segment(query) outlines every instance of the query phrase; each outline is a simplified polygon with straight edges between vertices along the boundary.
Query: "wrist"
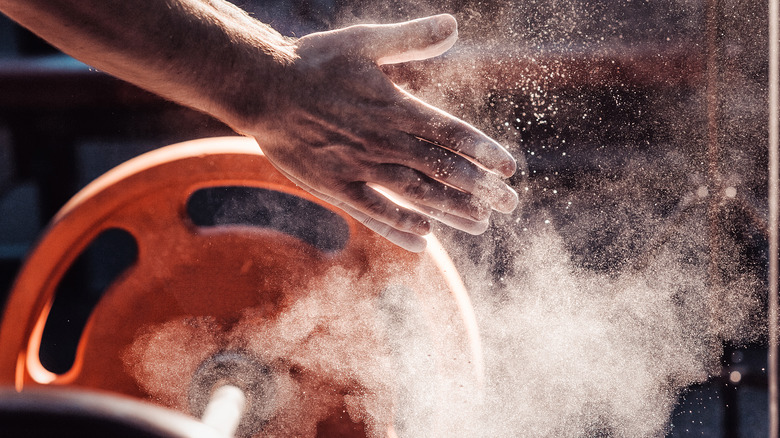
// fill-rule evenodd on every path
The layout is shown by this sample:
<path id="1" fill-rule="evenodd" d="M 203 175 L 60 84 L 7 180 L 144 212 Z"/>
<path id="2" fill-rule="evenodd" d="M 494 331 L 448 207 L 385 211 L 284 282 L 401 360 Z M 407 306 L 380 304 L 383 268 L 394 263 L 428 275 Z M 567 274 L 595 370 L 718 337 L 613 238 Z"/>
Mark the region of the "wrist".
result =
<path id="1" fill-rule="evenodd" d="M 202 65 L 212 70 L 204 73 L 204 80 L 196 81 L 194 92 L 203 94 L 205 99 L 201 109 L 218 118 L 240 133 L 252 134 L 259 122 L 267 118 L 273 108 L 286 74 L 296 58 L 296 40 L 283 36 L 270 27 L 250 17 L 242 10 L 230 4 L 217 1 L 219 15 L 223 21 L 221 25 L 227 38 L 225 43 L 211 45 L 212 52 L 203 59 Z"/>
<path id="2" fill-rule="evenodd" d="M 214 107 L 204 109 L 218 118 L 241 134 L 253 134 L 261 123 L 269 118 L 279 99 L 275 97 L 283 93 L 285 78 L 296 57 L 294 40 L 264 32 L 260 36 L 250 31 L 249 39 L 230 48 L 235 52 L 230 59 L 223 60 L 221 68 L 216 73 L 214 79 L 210 81 L 214 86 L 211 90 L 210 103 Z"/>

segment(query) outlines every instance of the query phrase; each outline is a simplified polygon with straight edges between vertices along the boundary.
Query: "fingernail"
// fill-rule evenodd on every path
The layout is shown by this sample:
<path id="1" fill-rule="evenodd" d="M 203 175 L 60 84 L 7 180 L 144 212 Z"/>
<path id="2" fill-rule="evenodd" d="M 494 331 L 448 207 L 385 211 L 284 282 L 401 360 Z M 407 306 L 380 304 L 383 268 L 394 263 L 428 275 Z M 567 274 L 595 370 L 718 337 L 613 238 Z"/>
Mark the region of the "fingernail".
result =
<path id="1" fill-rule="evenodd" d="M 514 159 L 503 162 L 499 167 L 499 171 L 506 177 L 511 177 L 515 173 L 517 169 L 517 165 Z"/>
<path id="2" fill-rule="evenodd" d="M 433 19 L 434 20 L 433 24 L 432 33 L 439 39 L 444 39 L 450 36 L 455 30 L 457 25 L 454 19 L 450 16 L 446 14 L 441 14 L 443 15 L 434 16 Z"/>
<path id="3" fill-rule="evenodd" d="M 505 177 L 510 177 L 516 172 L 517 166 L 515 158 L 504 148 L 497 143 L 480 142 L 474 147 L 475 157 L 483 157 L 478 160 L 485 166 L 492 170 L 500 173 Z"/>
<path id="4" fill-rule="evenodd" d="M 421 235 L 425 235 L 429 234 L 431 230 L 431 226 L 430 221 L 426 220 L 421 220 L 415 227 L 413 231 L 416 234 Z"/>
<path id="5" fill-rule="evenodd" d="M 503 207 L 499 210 L 503 213 L 511 213 L 517 206 L 519 202 L 519 198 L 517 193 L 513 189 L 508 186 L 505 186 L 500 198 L 501 207 Z"/>

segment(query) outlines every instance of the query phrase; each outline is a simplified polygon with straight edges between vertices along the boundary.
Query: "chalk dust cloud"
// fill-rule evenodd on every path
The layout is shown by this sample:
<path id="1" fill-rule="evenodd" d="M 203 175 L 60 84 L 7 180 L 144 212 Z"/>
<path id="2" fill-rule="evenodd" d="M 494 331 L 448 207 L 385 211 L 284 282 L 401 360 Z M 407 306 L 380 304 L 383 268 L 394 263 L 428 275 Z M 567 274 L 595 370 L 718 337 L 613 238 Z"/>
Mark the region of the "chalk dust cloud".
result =
<path id="1" fill-rule="evenodd" d="M 198 367 L 222 351 L 246 353 L 269 368 L 275 390 L 266 401 L 274 413 L 259 435 L 269 437 L 316 436 L 318 423 L 326 420 L 336 412 L 342 412 L 355 422 L 363 423 L 370 437 L 385 436 L 391 426 L 399 436 L 457 434 L 461 431 L 463 415 L 473 410 L 479 401 L 475 373 L 454 304 L 439 280 L 427 277 L 426 271 L 397 273 L 384 290 L 376 291 L 374 280 L 342 267 L 335 267 L 322 277 L 316 280 L 279 317 L 268 318 L 268 309 L 245 309 L 240 320 L 231 323 L 219 322 L 207 317 L 180 318 L 161 324 L 144 328 L 124 356 L 126 369 L 155 402 L 187 412 L 189 392 Z"/>
<path id="2" fill-rule="evenodd" d="M 220 349 L 240 348 L 252 351 L 274 366 L 300 374 L 279 373 L 284 428 L 265 430 L 267 436 L 314 436 L 317 413 L 304 414 L 303 409 L 329 408 L 338 401 L 320 385 L 363 388 L 347 397 L 347 415 L 366 424 L 371 436 L 383 436 L 391 417 L 399 436 L 530 437 L 661 437 L 669 432 L 671 413 L 686 388 L 720 372 L 723 345 L 762 341 L 764 334 L 764 245 L 759 218 L 765 213 L 764 63 L 756 58 L 765 43 L 763 11 L 745 2 L 720 1 L 719 127 L 715 174 L 710 166 L 703 66 L 705 56 L 703 3 L 683 0 L 606 2 L 576 1 L 446 1 L 434 3 L 400 1 L 342 5 L 320 25 L 332 27 L 361 22 L 390 22 L 442 12 L 452 12 L 460 21 L 461 39 L 453 52 L 438 60 L 388 71 L 404 89 L 467 120 L 503 142 L 525 165 L 510 182 L 524 197 L 524 206 L 511 216 L 494 216 L 492 229 L 478 237 L 440 230 L 472 294 L 485 350 L 486 381 L 483 396 L 465 401 L 453 387 L 472 378 L 465 374 L 446 380 L 428 359 L 439 344 L 415 328 L 425 325 L 403 288 L 384 291 L 380 300 L 361 293 L 361 277 L 346 270 L 334 271 L 276 321 L 264 321 L 247 310 L 243 319 L 228 333 L 207 320 L 175 321 L 143 332 L 125 359 L 132 373 L 152 397 L 173 406 L 185 406 L 181 392 L 198 363 Z M 627 65 L 656 55 L 692 66 L 663 76 L 664 64 L 642 64 L 661 73 L 592 83 L 567 60 L 591 61 L 614 59 Z M 527 70 L 485 76 L 485 61 L 523 66 Z M 718 225 L 712 226 L 713 201 Z"/>

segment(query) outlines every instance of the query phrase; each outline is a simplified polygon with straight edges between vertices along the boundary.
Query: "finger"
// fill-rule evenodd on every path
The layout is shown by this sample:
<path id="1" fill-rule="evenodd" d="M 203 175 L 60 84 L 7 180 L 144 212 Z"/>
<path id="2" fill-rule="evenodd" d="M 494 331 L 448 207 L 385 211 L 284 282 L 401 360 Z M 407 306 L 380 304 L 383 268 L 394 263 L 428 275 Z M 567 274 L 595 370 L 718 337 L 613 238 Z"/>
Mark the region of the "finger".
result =
<path id="1" fill-rule="evenodd" d="M 368 228 L 385 238 L 394 244 L 408 251 L 418 253 L 425 250 L 427 242 L 424 238 L 416 234 L 399 230 L 355 208 L 344 202 L 316 190 L 294 177 L 284 170 L 277 168 L 280 172 L 297 185 L 304 190 L 326 202 L 341 209 Z"/>
<path id="2" fill-rule="evenodd" d="M 397 110 L 398 129 L 461 154 L 474 160 L 487 169 L 507 177 L 513 176 L 517 168 L 516 160 L 503 146 L 473 126 L 451 115 L 420 100 L 401 90 L 405 97 Z"/>
<path id="3" fill-rule="evenodd" d="M 491 207 L 487 201 L 439 182 L 414 169 L 404 166 L 392 164 L 385 164 L 374 168 L 372 174 L 372 181 L 391 191 L 404 200 L 418 206 L 422 213 L 433 216 L 435 212 L 442 213 L 467 219 L 471 222 L 478 221 L 485 221 L 490 217 Z"/>
<path id="4" fill-rule="evenodd" d="M 406 232 L 398 230 L 355 209 L 345 204 L 338 207 L 344 210 L 344 211 L 370 229 L 396 245 L 401 247 L 408 251 L 418 253 L 425 250 L 427 242 L 425 238 L 416 234 Z"/>
<path id="5" fill-rule="evenodd" d="M 478 221 L 451 214 L 447 212 L 438 210 L 431 207 L 415 205 L 415 207 L 442 223 L 453 228 L 466 232 L 473 235 L 479 235 L 484 233 L 489 226 L 489 219 L 487 218 Z"/>
<path id="6" fill-rule="evenodd" d="M 422 205 L 401 197 L 402 196 L 385 187 L 370 182 L 370 186 L 395 202 L 408 208 L 416 210 L 449 226 L 474 235 L 482 234 L 489 227 L 489 215 L 482 220 L 475 220 L 468 218 L 459 216 L 428 206 Z"/>
<path id="7" fill-rule="evenodd" d="M 380 65 L 406 62 L 431 58 L 439 55 L 450 49 L 457 39 L 457 22 L 451 15 L 443 14 L 400 23 L 370 26 L 369 31 L 361 34 L 362 38 L 356 43 L 363 45 L 363 50 L 365 55 Z"/>
<path id="8" fill-rule="evenodd" d="M 357 182 L 348 185 L 342 192 L 348 198 L 344 201 L 351 207 L 400 231 L 421 235 L 429 234 L 431 226 L 429 220 L 422 214 L 397 204 L 364 183 Z"/>
<path id="9" fill-rule="evenodd" d="M 517 194 L 496 175 L 483 169 L 471 161 L 455 153 L 437 145 L 414 138 L 408 135 L 402 134 L 392 140 L 386 140 L 402 153 L 392 157 L 386 157 L 386 160 L 414 169 L 434 179 L 484 200 L 493 208 L 503 213 L 510 213 L 516 208 L 518 201 Z M 400 183 L 414 183 L 414 177 L 405 174 Z M 382 175 L 381 169 L 377 177 L 391 178 L 392 176 Z M 419 189 L 428 189 L 424 186 Z"/>

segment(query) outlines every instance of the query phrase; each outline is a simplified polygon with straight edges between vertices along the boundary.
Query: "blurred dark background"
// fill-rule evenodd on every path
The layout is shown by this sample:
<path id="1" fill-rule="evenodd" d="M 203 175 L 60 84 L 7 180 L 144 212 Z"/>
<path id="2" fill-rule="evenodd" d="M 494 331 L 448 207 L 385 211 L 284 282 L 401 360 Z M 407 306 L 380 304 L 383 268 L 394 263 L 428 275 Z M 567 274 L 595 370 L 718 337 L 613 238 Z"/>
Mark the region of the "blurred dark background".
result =
<path id="1" fill-rule="evenodd" d="M 433 5 L 394 1 L 371 5 L 341 0 L 248 1 L 240 5 L 287 35 L 295 36 L 357 22 L 388 22 L 448 11 L 459 18 L 462 42 L 452 53 L 433 61 L 386 69 L 390 75 L 409 90 L 467 120 L 499 139 L 527 162 L 527 172 L 512 179 L 518 190 L 528 185 L 535 192 L 533 207 L 551 212 L 579 266 L 608 273 L 639 257 L 648 248 L 640 243 L 662 223 L 686 227 L 684 201 L 707 187 L 711 193 L 739 194 L 725 198 L 716 220 L 720 227 L 710 237 L 737 243 L 740 264 L 760 278 L 765 265 L 766 155 L 766 19 L 763 4 L 734 0 L 707 3 L 701 0 L 528 2 L 450 0 Z M 0 15 L 0 299 L 8 291 L 25 255 L 47 222 L 68 199 L 92 179 L 133 156 L 178 141 L 232 133 L 215 119 L 163 100 L 95 70 L 63 54 Z M 668 436 L 751 437 L 767 435 L 766 351 L 761 338 L 746 344 L 724 345 L 723 372 L 683 395 Z M 94 301 L 123 264 L 131 263 L 133 247 L 120 236 L 107 236 L 68 274 L 63 291 L 74 296 L 72 308 Z M 55 349 L 48 353 L 52 369 L 67 369 L 68 353 Z M 641 213 L 618 207 L 627 199 L 642 199 Z M 714 21 L 706 15 L 709 7 L 716 11 Z M 496 272 L 504 269 L 496 256 Z M 638 168 L 627 163 L 647 162 Z"/>

